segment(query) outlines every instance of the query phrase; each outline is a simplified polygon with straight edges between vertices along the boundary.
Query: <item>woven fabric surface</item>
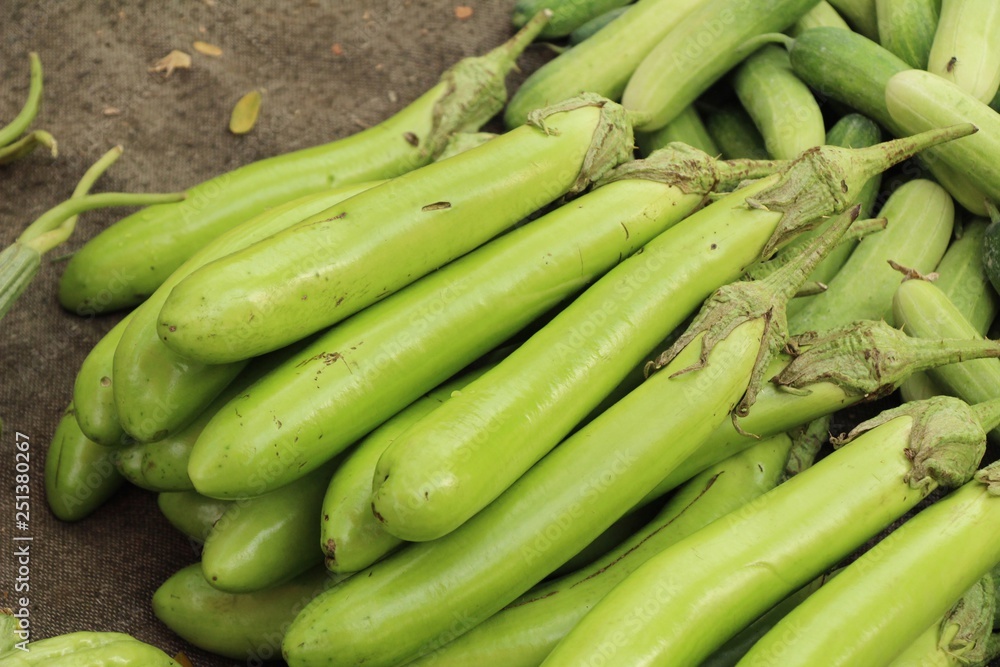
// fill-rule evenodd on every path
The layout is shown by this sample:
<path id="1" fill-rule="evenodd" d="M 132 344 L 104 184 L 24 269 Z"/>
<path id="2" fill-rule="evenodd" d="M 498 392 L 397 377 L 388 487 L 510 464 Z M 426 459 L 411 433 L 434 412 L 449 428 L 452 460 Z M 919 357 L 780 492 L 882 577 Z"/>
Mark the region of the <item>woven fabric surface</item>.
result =
<path id="1" fill-rule="evenodd" d="M 59 155 L 54 160 L 43 149 L 0 170 L 0 247 L 10 244 L 27 224 L 69 195 L 87 167 L 117 143 L 125 152 L 93 191 L 168 192 L 185 188 L 255 160 L 344 137 L 390 116 L 434 84 L 442 71 L 462 57 L 483 53 L 513 34 L 509 19 L 513 2 L 461 2 L 450 0 L 342 0 L 237 2 L 233 0 L 12 2 L 4 2 L 0 44 L 0 126 L 18 112 L 28 90 L 28 52 L 38 51 L 45 73 L 44 105 L 32 129 L 46 129 L 58 139 Z M 171 653 L 184 650 L 196 667 L 245 664 L 204 653 L 181 641 L 154 617 L 149 602 L 154 591 L 170 574 L 198 559 L 194 547 L 159 515 L 154 494 L 126 486 L 91 517 L 71 525 L 55 519 L 46 506 L 43 485 L 43 458 L 60 416 L 71 399 L 74 376 L 89 350 L 120 318 L 120 314 L 85 318 L 62 310 L 55 295 L 63 264 L 58 260 L 125 214 L 120 210 L 84 213 L 70 243 L 45 257 L 40 275 L 0 325 L 0 417 L 4 424 L 0 453 L 0 606 L 13 606 L 16 571 L 12 534 L 32 535 L 29 591 L 32 638 L 38 639 L 81 629 L 128 632 Z M 26 532 L 14 528 L 14 442 L 17 431 L 28 436 L 31 444 L 30 525 Z M 260 118 L 253 132 L 237 137 L 227 130 L 230 111 L 240 96 L 255 89 L 264 90 Z M 148 69 L 175 48 L 192 54 L 192 68 L 166 75 Z M 532 47 L 520 62 L 528 72 L 549 56 L 545 47 Z M 206 56 L 191 48 L 195 40 L 221 47 L 221 57 Z M 472 16 L 460 19 L 456 5 L 472 6 Z M 510 78 L 512 88 L 523 75 Z"/>

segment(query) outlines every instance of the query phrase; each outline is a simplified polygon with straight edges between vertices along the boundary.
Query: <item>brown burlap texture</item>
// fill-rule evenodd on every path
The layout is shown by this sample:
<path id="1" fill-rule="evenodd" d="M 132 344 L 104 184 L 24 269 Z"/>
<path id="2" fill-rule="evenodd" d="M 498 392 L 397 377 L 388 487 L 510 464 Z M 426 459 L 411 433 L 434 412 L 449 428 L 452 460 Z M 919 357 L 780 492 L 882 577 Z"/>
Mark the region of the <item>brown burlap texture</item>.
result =
<path id="1" fill-rule="evenodd" d="M 57 160 L 40 151 L 0 170 L 0 247 L 11 243 L 26 224 L 68 196 L 87 167 L 116 143 L 126 152 L 94 191 L 164 192 L 182 189 L 249 162 L 343 137 L 386 118 L 430 87 L 444 69 L 463 57 L 484 52 L 512 35 L 509 18 L 513 3 L 448 0 L 338 0 L 239 2 L 228 0 L 46 1 L 2 0 L 0 12 L 0 125 L 16 115 L 28 88 L 28 51 L 38 51 L 45 70 L 44 106 L 32 128 L 48 129 L 60 142 Z M 30 621 L 34 639 L 82 629 L 129 632 L 172 653 L 183 649 L 197 667 L 244 664 L 203 653 L 178 639 L 153 616 L 149 602 L 157 586 L 176 570 L 197 560 L 194 548 L 160 516 L 152 493 L 125 487 L 93 516 L 73 525 L 60 522 L 48 512 L 43 489 L 43 458 L 59 417 L 70 400 L 74 376 L 87 353 L 121 316 L 85 318 L 63 311 L 57 304 L 58 256 L 74 250 L 124 213 L 112 211 L 85 213 L 69 246 L 46 257 L 40 276 L 0 325 L 0 416 L 4 423 L 0 460 L 0 606 L 9 606 L 14 587 L 13 533 L 31 534 Z M 31 444 L 31 518 L 29 531 L 14 531 L 14 431 L 29 435 Z M 251 89 L 265 90 L 261 118 L 251 134 L 237 138 L 226 130 L 234 102 Z M 146 70 L 174 48 L 193 54 L 193 68 L 166 77 Z M 533 47 L 521 61 L 529 71 L 549 56 L 544 47 Z M 192 50 L 195 39 L 222 47 L 222 57 L 208 57 Z M 460 21 L 454 8 L 459 4 L 473 7 L 473 16 Z"/>

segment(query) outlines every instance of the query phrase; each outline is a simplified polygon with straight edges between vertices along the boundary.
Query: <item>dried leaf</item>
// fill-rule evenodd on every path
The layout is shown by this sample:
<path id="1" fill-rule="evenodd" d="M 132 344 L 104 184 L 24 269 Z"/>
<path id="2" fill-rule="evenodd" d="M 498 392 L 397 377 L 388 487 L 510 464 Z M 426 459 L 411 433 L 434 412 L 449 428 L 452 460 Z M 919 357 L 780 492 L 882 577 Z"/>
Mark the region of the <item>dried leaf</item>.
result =
<path id="1" fill-rule="evenodd" d="M 262 100 L 262 96 L 259 91 L 255 90 L 243 96 L 237 103 L 233 109 L 230 120 L 229 127 L 230 132 L 239 135 L 245 134 L 251 131 L 255 125 L 258 117 Z"/>
<path id="2" fill-rule="evenodd" d="M 456 6 L 454 10 L 455 16 L 460 20 L 465 20 L 471 18 L 473 14 L 473 10 L 472 7 L 466 6 Z"/>
<path id="3" fill-rule="evenodd" d="M 202 41 L 194 41 L 193 46 L 194 50 L 204 55 L 215 57 L 218 57 L 222 55 L 222 49 L 215 45 Z"/>
<path id="4" fill-rule="evenodd" d="M 103 115 L 108 116 L 116 116 L 121 114 L 121 110 L 119 108 L 111 106 L 106 106 L 102 111 Z"/>
<path id="5" fill-rule="evenodd" d="M 166 56 L 157 61 L 148 71 L 153 72 L 165 72 L 165 76 L 169 77 L 175 69 L 190 69 L 192 63 L 191 56 L 184 52 L 175 49 Z"/>
<path id="6" fill-rule="evenodd" d="M 334 43 L 331 48 L 332 53 L 337 56 L 341 56 L 344 53 L 342 45 L 339 43 Z"/>

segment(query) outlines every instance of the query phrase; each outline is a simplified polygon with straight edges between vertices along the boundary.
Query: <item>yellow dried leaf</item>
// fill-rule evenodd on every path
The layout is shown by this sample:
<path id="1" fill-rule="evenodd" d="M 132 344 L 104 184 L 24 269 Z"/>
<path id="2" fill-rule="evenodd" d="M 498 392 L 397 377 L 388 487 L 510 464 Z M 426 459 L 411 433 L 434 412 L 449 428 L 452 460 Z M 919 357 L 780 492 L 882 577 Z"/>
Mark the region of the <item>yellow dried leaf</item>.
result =
<path id="1" fill-rule="evenodd" d="M 193 46 L 194 50 L 204 55 L 215 57 L 218 57 L 222 55 L 222 49 L 215 45 L 202 41 L 194 41 Z"/>
<path id="2" fill-rule="evenodd" d="M 170 76 L 175 69 L 190 69 L 192 63 L 191 56 L 183 51 L 173 50 L 166 56 L 157 61 L 153 66 L 149 68 L 149 72 L 165 72 L 165 76 Z"/>
<path id="3" fill-rule="evenodd" d="M 229 130 L 234 134 L 240 135 L 245 134 L 251 131 L 255 125 L 258 117 L 262 100 L 262 96 L 259 91 L 255 90 L 243 96 L 237 103 L 232 111 L 229 126 Z"/>

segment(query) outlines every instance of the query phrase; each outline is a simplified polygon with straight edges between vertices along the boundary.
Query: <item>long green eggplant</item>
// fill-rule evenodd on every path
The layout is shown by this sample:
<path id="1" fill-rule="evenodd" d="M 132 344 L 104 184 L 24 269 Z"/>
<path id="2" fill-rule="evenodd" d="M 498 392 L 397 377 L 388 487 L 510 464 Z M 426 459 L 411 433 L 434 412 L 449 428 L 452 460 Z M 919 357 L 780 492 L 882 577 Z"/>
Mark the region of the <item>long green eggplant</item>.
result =
<path id="1" fill-rule="evenodd" d="M 221 592 L 209 585 L 204 578 L 200 564 L 196 563 L 178 571 L 159 586 L 152 598 L 153 610 L 158 619 L 187 642 L 218 655 L 245 661 L 249 666 L 278 658 L 285 630 L 298 612 L 316 595 L 342 581 L 345 577 L 330 574 L 321 567 L 314 568 L 286 583 L 261 591 L 239 594 Z"/>
<path id="2" fill-rule="evenodd" d="M 787 667 L 804 667 L 821 663 L 833 667 L 888 664 L 923 632 L 925 628 L 948 611 L 958 598 L 1000 561 L 1000 543 L 994 538 L 1000 525 L 999 473 L 995 464 L 977 472 L 975 479 L 917 514 L 843 570 L 840 574 L 791 612 L 754 646 L 738 665 L 742 667 L 772 665 L 776 659 Z M 987 430 L 1000 426 L 1000 400 L 971 407 L 973 424 Z M 797 640 L 791 643 L 786 640 L 789 632 L 795 632 Z M 956 432 L 953 446 L 960 444 Z"/>
<path id="3" fill-rule="evenodd" d="M 765 374 L 772 381 L 765 384 L 749 414 L 733 423 L 724 423 L 709 436 L 698 450 L 658 485 L 642 502 L 651 502 L 706 468 L 755 443 L 758 438 L 778 434 L 862 401 L 884 397 L 893 392 L 907 377 L 916 372 L 972 359 L 1000 356 L 1000 344 L 994 341 L 959 339 L 919 339 L 911 337 L 880 320 L 856 322 L 818 336 L 810 335 L 795 337 L 792 342 L 797 355 L 793 360 L 777 359 Z"/>
<path id="4" fill-rule="evenodd" d="M 981 336 L 985 336 L 995 318 L 1000 301 L 984 270 L 984 253 L 983 244 L 987 223 L 979 219 L 972 219 L 963 224 L 935 271 L 938 277 L 934 284 L 955 306 L 958 311 Z M 915 400 L 945 393 L 926 373 L 919 373 L 909 378 L 899 387 L 904 400 Z"/>
<path id="5" fill-rule="evenodd" d="M 456 527 L 498 495 L 563 438 L 715 286 L 737 278 L 745 265 L 767 250 L 771 233 L 781 236 L 803 222 L 842 211 L 872 174 L 880 172 L 887 154 L 897 155 L 898 143 L 853 150 L 827 146 L 811 150 L 776 177 L 761 180 L 709 206 L 655 240 L 641 253 L 610 273 L 496 367 L 393 443 L 379 462 L 372 501 L 390 532 L 406 540 L 431 540 Z M 810 200 L 803 211 L 782 202 L 800 200 L 804 193 L 822 192 L 827 201 Z M 760 214 L 750 223 L 744 209 L 749 203 Z"/>
<path id="6" fill-rule="evenodd" d="M 480 664 L 501 664 L 507 667 L 532 667 L 540 664 L 560 639 L 609 591 L 650 557 L 728 513 L 752 501 L 778 484 L 782 479 L 791 444 L 788 436 L 780 435 L 762 441 L 753 447 L 704 471 L 685 484 L 650 522 L 618 547 L 587 567 L 532 589 L 499 612 L 452 642 L 413 663 L 413 667 L 458 667 Z"/>
<path id="7" fill-rule="evenodd" d="M 112 463 L 112 450 L 91 441 L 80 431 L 72 402 L 59 422 L 51 443 L 46 452 L 44 476 L 47 502 L 54 515 L 65 521 L 75 521 L 85 518 L 103 504 L 125 482 Z"/>
<path id="8" fill-rule="evenodd" d="M 657 370 L 648 380 L 576 433 L 519 479 L 513 487 L 460 528 L 440 539 L 412 546 L 358 574 L 315 600 L 296 618 L 285 637 L 283 654 L 290 667 L 321 665 L 390 665 L 429 653 L 489 617 L 589 543 L 622 515 L 735 409 L 741 413 L 751 403 L 763 369 L 773 351 L 783 343 L 783 304 L 857 214 L 856 207 L 802 256 L 761 281 L 733 284 L 717 291 L 682 337 L 654 363 Z M 758 209 L 743 209 L 745 216 L 756 216 Z M 688 437 L 680 447 L 677 439 L 683 435 Z"/>
<path id="9" fill-rule="evenodd" d="M 202 554 L 202 571 L 206 580 L 214 587 L 225 592 L 242 593 L 263 590 L 290 580 L 323 561 L 323 554 L 319 547 L 319 516 L 325 491 L 339 461 L 334 460 L 315 470 L 296 483 L 259 497 L 238 500 L 230 504 L 208 533 Z"/>
<path id="10" fill-rule="evenodd" d="M 419 398 L 360 441 L 333 474 L 323 500 L 320 545 L 326 557 L 326 567 L 335 572 L 354 572 L 369 566 L 402 544 L 400 539 L 386 532 L 371 511 L 371 487 L 378 459 L 393 440 L 418 421 L 455 395 L 465 386 L 486 371 L 492 365 L 484 365 L 463 374 Z"/>
<path id="11" fill-rule="evenodd" d="M 72 257 L 60 280 L 59 299 L 64 307 L 85 316 L 137 304 L 151 294 L 173 271 L 209 241 L 267 208 L 331 187 L 394 177 L 430 162 L 454 132 L 476 129 L 499 111 L 507 98 L 504 80 L 518 56 L 547 21 L 541 14 L 509 42 L 484 56 L 462 60 L 444 73 L 436 85 L 395 115 L 370 129 L 331 143 L 259 161 L 189 188 L 187 199 L 179 205 L 151 207 L 126 217 L 94 238 Z"/>
<path id="12" fill-rule="evenodd" d="M 277 349 L 340 321 L 484 243 L 538 209 L 565 195 L 579 193 L 633 154 L 633 133 L 621 107 L 607 99 L 588 94 L 532 114 L 530 123 L 454 157 L 416 170 L 313 216 L 283 232 L 195 271 L 175 286 L 161 308 L 157 329 L 162 340 L 179 355 L 210 364 L 233 362 Z"/>
<path id="13" fill-rule="evenodd" d="M 150 297 L 132 312 L 115 348 L 111 370 L 111 385 L 117 419 L 122 430 L 140 442 L 154 442 L 175 434 L 197 418 L 245 366 L 245 361 L 220 365 L 195 362 L 176 353 L 161 341 L 156 328 L 160 308 L 176 285 L 201 267 L 288 228 L 316 213 L 376 186 L 378 182 L 348 185 L 309 195 L 269 210 L 249 220 L 210 242 L 170 275 Z"/>
<path id="14" fill-rule="evenodd" d="M 608 184 L 496 240 L 339 324 L 231 403 L 206 426 L 192 454 L 189 472 L 197 488 L 207 495 L 229 497 L 256 495 L 289 482 L 314 468 L 480 356 L 556 304 L 577 291 L 701 205 L 707 193 L 719 185 L 715 179 L 749 173 L 741 166 L 712 168 L 712 159 L 691 160 L 691 150 L 662 153 L 668 183 L 655 180 L 655 162 L 645 161 L 620 173 L 627 177 Z"/>
<path id="15" fill-rule="evenodd" d="M 741 509 L 717 521 L 653 557 L 609 593 L 569 633 L 542 664 L 547 667 L 617 664 L 640 667 L 649 665 L 696 666 L 722 644 L 765 611 L 846 556 L 913 507 L 939 486 L 957 487 L 972 477 L 985 450 L 985 434 L 975 412 L 960 400 L 944 397 L 887 411 L 852 431 L 855 441 Z"/>

